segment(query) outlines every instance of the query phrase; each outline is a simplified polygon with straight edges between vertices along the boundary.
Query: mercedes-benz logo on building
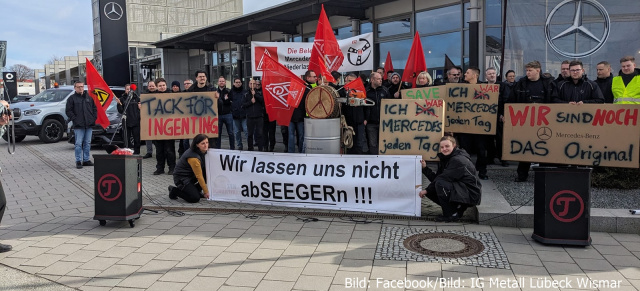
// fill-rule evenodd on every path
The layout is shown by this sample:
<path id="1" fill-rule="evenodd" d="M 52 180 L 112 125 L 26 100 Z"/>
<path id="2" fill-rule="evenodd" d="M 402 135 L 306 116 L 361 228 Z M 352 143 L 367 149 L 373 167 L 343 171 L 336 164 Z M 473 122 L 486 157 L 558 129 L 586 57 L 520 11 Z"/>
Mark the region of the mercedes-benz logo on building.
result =
<path id="1" fill-rule="evenodd" d="M 111 20 L 116 21 L 120 19 L 123 15 L 124 14 L 123 9 L 120 5 L 114 2 L 108 2 L 104 7 L 104 13 L 107 18 Z"/>
<path id="2" fill-rule="evenodd" d="M 600 3 L 595 0 L 565 0 L 560 3 L 551 11 L 547 17 L 545 27 L 545 35 L 548 43 L 552 48 L 556 52 L 563 56 L 571 58 L 581 58 L 591 55 L 601 48 L 609 37 L 610 29 L 610 18 L 605 8 Z M 567 28 L 561 32 L 555 35 L 551 35 L 551 30 L 552 20 L 557 12 L 565 5 L 575 5 L 575 12 L 572 24 Z M 555 41 L 559 39 L 577 35 L 582 35 L 588 39 L 596 42 L 595 46 L 585 51 L 577 51 L 571 52 L 564 50 L 556 45 Z M 603 25 L 603 32 L 601 36 L 597 36 L 591 31 L 583 25 L 583 5 L 590 5 L 597 11 L 602 19 L 601 22 Z M 592 17 L 597 18 L 597 16 Z"/>

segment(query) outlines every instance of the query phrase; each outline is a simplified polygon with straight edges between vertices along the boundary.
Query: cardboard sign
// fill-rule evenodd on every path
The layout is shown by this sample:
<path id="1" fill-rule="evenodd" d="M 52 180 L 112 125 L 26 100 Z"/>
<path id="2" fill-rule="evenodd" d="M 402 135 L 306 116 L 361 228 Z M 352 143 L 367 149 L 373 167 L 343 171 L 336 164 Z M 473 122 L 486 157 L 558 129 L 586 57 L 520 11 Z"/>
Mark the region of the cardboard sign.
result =
<path id="1" fill-rule="evenodd" d="M 229 150 L 209 149 L 206 160 L 208 187 L 210 191 L 210 200 L 291 207 L 357 211 L 415 216 L 421 216 L 421 200 L 417 195 L 422 189 L 422 176 L 419 156 L 388 156 L 352 155 L 267 153 Z"/>
<path id="2" fill-rule="evenodd" d="M 503 145 L 503 159 L 507 160 L 562 164 L 596 166 L 639 168 L 639 156 L 640 130 L 639 115 L 640 107 L 636 105 L 592 104 L 573 105 L 565 104 L 505 104 L 504 138 Z"/>
<path id="3" fill-rule="evenodd" d="M 192 138 L 201 133 L 206 134 L 209 138 L 218 137 L 217 92 L 184 92 L 182 93 L 169 93 L 141 94 L 141 140 L 156 140 L 185 139 Z"/>
<path id="4" fill-rule="evenodd" d="M 442 86 L 432 86 L 430 87 L 419 88 L 407 89 L 401 90 L 401 95 L 403 99 L 443 99 L 442 93 L 444 93 L 446 87 Z"/>
<path id="5" fill-rule="evenodd" d="M 437 154 L 439 151 L 439 142 L 444 133 L 444 100 L 440 99 L 383 99 L 381 105 L 379 136 L 379 154 L 384 155 L 421 155 L 425 161 L 433 160 L 437 160 Z"/>
<path id="6" fill-rule="evenodd" d="M 469 84 L 449 83 L 445 87 L 444 95 L 446 102 L 446 108 L 445 131 L 449 132 L 491 135 L 495 134 L 498 108 L 499 89 L 499 85 L 495 84 L 477 84 L 473 85 Z"/>

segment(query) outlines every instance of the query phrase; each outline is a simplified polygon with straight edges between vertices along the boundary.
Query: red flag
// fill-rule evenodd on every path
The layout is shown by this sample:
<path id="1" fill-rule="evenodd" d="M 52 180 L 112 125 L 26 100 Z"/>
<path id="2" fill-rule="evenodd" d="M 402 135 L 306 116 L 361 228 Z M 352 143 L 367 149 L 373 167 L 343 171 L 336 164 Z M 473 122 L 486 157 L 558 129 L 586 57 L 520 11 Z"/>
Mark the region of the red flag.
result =
<path id="1" fill-rule="evenodd" d="M 424 53 L 421 42 L 418 32 L 416 32 L 406 65 L 403 73 L 402 80 L 404 82 L 408 82 L 412 83 L 414 88 L 416 85 L 417 75 L 421 72 L 426 71 L 427 69 Z"/>
<path id="2" fill-rule="evenodd" d="M 264 99 L 266 108 L 270 121 L 276 120 L 280 125 L 288 126 L 294 109 L 298 107 L 304 94 L 306 87 L 306 83 L 292 72 L 269 56 L 265 55 L 263 59 L 263 78 L 262 82 Z"/>
<path id="3" fill-rule="evenodd" d="M 361 78 L 356 78 L 356 79 L 344 85 L 344 88 L 347 93 L 347 95 L 350 95 L 350 93 L 355 93 L 356 96 L 363 96 L 363 93 L 366 91 L 363 83 Z"/>
<path id="4" fill-rule="evenodd" d="M 97 117 L 96 124 L 101 125 L 105 129 L 111 124 L 106 114 L 107 109 L 111 103 L 113 94 L 112 90 L 107 85 L 103 78 L 99 74 L 94 66 L 87 58 L 86 61 L 86 77 L 89 94 L 93 99 L 97 108 Z"/>
<path id="5" fill-rule="evenodd" d="M 390 54 L 390 52 L 388 51 L 386 59 L 384 66 L 384 73 L 383 80 L 387 80 L 387 73 L 394 70 L 391 57 Z"/>
<path id="6" fill-rule="evenodd" d="M 312 51 L 309 65 L 309 69 L 315 71 L 318 76 L 322 75 L 326 78 L 328 82 L 337 82 L 330 73 L 332 71 L 338 71 L 341 66 L 344 59 L 344 56 L 339 46 L 324 9 L 323 4 L 321 12 L 318 22 Z"/>

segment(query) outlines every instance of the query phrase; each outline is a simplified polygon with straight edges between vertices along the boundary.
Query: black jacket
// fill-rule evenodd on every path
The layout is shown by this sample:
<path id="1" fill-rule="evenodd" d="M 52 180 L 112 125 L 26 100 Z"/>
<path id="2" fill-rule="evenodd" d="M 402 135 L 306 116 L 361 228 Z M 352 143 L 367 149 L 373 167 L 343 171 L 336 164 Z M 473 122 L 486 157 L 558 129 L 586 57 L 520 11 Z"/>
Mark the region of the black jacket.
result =
<path id="1" fill-rule="evenodd" d="M 391 99 L 389 92 L 386 87 L 380 86 L 374 89 L 370 86 L 366 88 L 366 98 L 370 99 L 375 102 L 375 106 L 368 106 L 364 108 L 364 120 L 366 120 L 368 124 L 380 124 L 380 119 L 381 99 Z"/>
<path id="2" fill-rule="evenodd" d="M 223 89 L 217 88 L 216 92 L 217 91 L 219 95 L 218 104 L 218 114 L 220 115 L 224 115 L 231 114 L 232 110 L 232 97 L 230 93 L 229 89 L 225 88 Z M 225 95 L 228 95 L 229 99 L 225 100 Z"/>
<path id="3" fill-rule="evenodd" d="M 452 202 L 462 203 L 468 205 L 479 205 L 481 201 L 481 184 L 476 174 L 476 170 L 472 161 L 468 153 L 463 149 L 456 147 L 450 155 L 446 156 L 441 153 L 438 154 L 439 159 L 437 171 L 434 173 L 428 166 L 422 169 L 423 174 L 431 181 L 426 190 L 430 193 L 436 192 L 435 185 L 437 180 L 443 180 L 453 184 L 453 190 L 449 201 Z"/>
<path id="4" fill-rule="evenodd" d="M 603 95 L 606 104 L 607 103 L 613 103 L 614 98 L 613 95 L 612 90 L 612 86 L 613 74 L 610 74 L 610 76 L 604 79 L 598 78 L 595 81 L 600 89 Z"/>
<path id="5" fill-rule="evenodd" d="M 200 88 L 196 85 L 198 84 L 194 84 L 185 92 L 202 92 L 217 91 L 213 88 L 205 85 L 204 87 Z"/>
<path id="6" fill-rule="evenodd" d="M 252 95 L 251 91 L 246 91 L 244 97 L 242 105 L 246 113 L 246 117 L 251 118 L 263 117 L 265 110 L 264 99 L 260 90 L 256 90 L 254 95 Z M 251 99 L 255 97 L 255 103 L 251 103 Z"/>
<path id="7" fill-rule="evenodd" d="M 205 153 L 197 153 L 189 148 L 181 156 L 176 164 L 175 168 L 173 172 L 174 182 L 177 184 L 181 184 L 177 182 L 181 180 L 183 185 L 187 183 L 196 184 L 194 183 L 198 181 L 193 170 L 188 162 L 188 158 L 196 158 L 200 160 L 203 175 L 206 180 L 207 177 L 206 172 Z"/>
<path id="8" fill-rule="evenodd" d="M 498 116 L 503 115 L 504 115 L 504 104 L 508 102 L 509 96 L 515 85 L 515 83 L 503 82 L 498 82 L 500 85 L 500 90 L 498 104 Z"/>
<path id="9" fill-rule="evenodd" d="M 242 88 L 237 88 L 234 86 L 229 93 L 229 97 L 231 100 L 232 115 L 234 119 L 243 119 L 247 117 L 247 115 L 243 107 L 243 101 L 247 91 Z"/>
<path id="10" fill-rule="evenodd" d="M 73 128 L 89 128 L 95 125 L 97 117 L 97 107 L 95 103 L 91 97 L 90 98 L 88 94 L 85 90 L 81 95 L 75 92 L 67 100 L 65 111 L 66 115 L 73 123 Z"/>
<path id="11" fill-rule="evenodd" d="M 542 82 L 544 93 L 540 98 L 532 98 L 531 94 L 528 88 L 529 83 L 531 82 L 526 76 L 522 78 L 516 83 L 511 91 L 508 99 L 508 103 L 550 103 L 557 95 L 557 93 L 552 78 L 546 78 L 540 75 L 540 79 Z"/>
<path id="12" fill-rule="evenodd" d="M 410 83 L 402 82 L 402 81 L 398 84 L 394 84 L 390 83 L 390 84 L 387 88 L 389 92 L 390 98 L 395 99 L 400 99 L 402 98 L 401 94 L 396 98 L 394 96 L 395 93 L 405 89 L 411 89 L 412 85 Z"/>
<path id="13" fill-rule="evenodd" d="M 589 80 L 584 74 L 583 77 L 577 81 L 579 82 L 574 84 L 573 79 L 563 81 L 558 84 L 558 96 L 551 100 L 555 103 L 560 103 L 577 102 L 581 101 L 584 103 L 604 103 L 604 98 L 596 82 Z"/>
<path id="14" fill-rule="evenodd" d="M 136 127 L 140 126 L 140 109 L 138 108 L 138 104 L 140 100 L 139 96 L 135 92 L 131 91 L 131 99 L 128 106 L 126 110 L 126 126 L 131 128 L 132 127 Z M 122 105 L 118 104 L 117 107 L 118 112 L 122 114 L 124 113 L 124 108 L 127 104 L 128 94 L 124 93 L 119 98 Z"/>

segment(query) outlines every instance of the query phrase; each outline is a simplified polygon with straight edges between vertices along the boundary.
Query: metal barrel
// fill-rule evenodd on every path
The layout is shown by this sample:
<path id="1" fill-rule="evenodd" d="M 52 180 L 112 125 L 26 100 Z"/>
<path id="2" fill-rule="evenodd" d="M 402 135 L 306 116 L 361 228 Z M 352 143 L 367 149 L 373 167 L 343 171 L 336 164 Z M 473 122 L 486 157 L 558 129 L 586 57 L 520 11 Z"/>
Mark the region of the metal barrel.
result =
<path id="1" fill-rule="evenodd" d="M 340 154 L 340 118 L 322 119 L 313 119 L 309 118 L 304 121 L 305 153 L 310 154 Z"/>

